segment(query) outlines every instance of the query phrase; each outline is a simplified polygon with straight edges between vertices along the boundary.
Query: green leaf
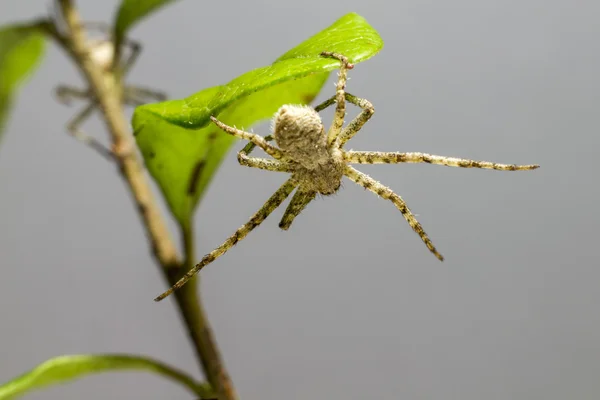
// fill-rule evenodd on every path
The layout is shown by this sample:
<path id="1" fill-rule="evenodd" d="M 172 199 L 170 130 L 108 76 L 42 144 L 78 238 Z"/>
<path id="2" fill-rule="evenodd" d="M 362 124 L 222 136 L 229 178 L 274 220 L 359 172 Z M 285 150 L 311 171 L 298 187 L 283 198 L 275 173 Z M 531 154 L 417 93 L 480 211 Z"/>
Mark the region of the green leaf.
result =
<path id="1" fill-rule="evenodd" d="M 339 68 L 339 61 L 319 56 L 322 51 L 332 51 L 344 54 L 354 63 L 366 60 L 376 54 L 383 46 L 383 41 L 374 29 L 359 15 L 352 13 L 344 16 L 332 25 L 286 53 L 269 66 L 250 71 L 225 85 L 206 89 L 184 99 L 140 106 L 135 110 L 132 122 L 138 144 L 150 173 L 160 186 L 171 210 L 180 223 L 187 224 L 212 177 L 234 139 L 217 128 L 209 120 L 210 115 L 219 115 L 219 119 L 228 124 L 247 128 L 258 121 L 270 117 L 283 104 L 308 104 L 315 98 L 329 75 L 329 71 Z"/>
<path id="2" fill-rule="evenodd" d="M 39 365 L 35 368 L 1 386 L 0 387 L 0 400 L 13 399 L 33 390 L 38 390 L 48 386 L 64 383 L 89 375 L 98 373 L 125 370 L 149 371 L 162 375 L 179 383 L 186 387 L 193 393 L 205 399 L 214 397 L 209 385 L 198 383 L 182 372 L 164 364 L 148 358 L 128 355 L 106 355 L 76 355 L 62 356 L 51 359 Z"/>
<path id="3" fill-rule="evenodd" d="M 18 86 L 34 69 L 40 60 L 43 53 L 45 41 L 41 22 L 27 24 L 18 24 L 0 27 L 0 135 L 6 120 L 14 94 Z"/>
<path id="4" fill-rule="evenodd" d="M 155 11 L 166 4 L 175 1 L 173 0 L 122 0 L 121 4 L 117 12 L 114 25 L 114 36 L 117 50 L 119 49 L 127 31 L 140 20 L 150 13 Z"/>

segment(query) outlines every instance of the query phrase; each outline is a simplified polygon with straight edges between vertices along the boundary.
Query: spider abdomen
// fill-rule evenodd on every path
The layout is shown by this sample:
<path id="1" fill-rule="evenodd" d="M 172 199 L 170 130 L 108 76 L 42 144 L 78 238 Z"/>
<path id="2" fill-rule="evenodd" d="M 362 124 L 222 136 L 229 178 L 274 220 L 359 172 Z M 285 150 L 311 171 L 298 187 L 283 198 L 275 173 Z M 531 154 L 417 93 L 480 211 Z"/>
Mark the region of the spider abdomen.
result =
<path id="1" fill-rule="evenodd" d="M 277 144 L 286 155 L 291 159 L 308 168 L 315 168 L 319 164 L 326 162 L 329 157 L 327 149 L 326 136 L 325 130 L 319 115 L 314 109 L 309 106 L 299 105 L 284 105 L 278 110 L 273 119 L 273 135 Z"/>

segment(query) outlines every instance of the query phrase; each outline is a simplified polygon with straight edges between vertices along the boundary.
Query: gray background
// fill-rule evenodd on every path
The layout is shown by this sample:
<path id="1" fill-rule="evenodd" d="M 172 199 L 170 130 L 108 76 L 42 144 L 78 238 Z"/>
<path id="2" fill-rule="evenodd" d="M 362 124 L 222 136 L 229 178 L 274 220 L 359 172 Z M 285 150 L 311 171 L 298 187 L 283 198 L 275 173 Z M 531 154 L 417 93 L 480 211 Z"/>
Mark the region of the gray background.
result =
<path id="1" fill-rule="evenodd" d="M 377 115 L 351 143 L 352 149 L 426 152 L 511 163 L 540 163 L 541 170 L 521 173 L 455 169 L 424 165 L 369 166 L 361 168 L 402 194 L 448 261 L 440 264 L 427 250 L 393 206 L 347 181 L 339 195 L 312 203 L 287 233 L 277 227 L 281 209 L 232 251 L 203 272 L 203 293 L 217 337 L 237 388 L 244 399 L 597 399 L 600 394 L 600 319 L 598 311 L 600 271 L 595 247 L 599 222 L 596 152 L 599 145 L 600 58 L 598 47 L 600 4 L 596 1 L 503 0 L 407 1 L 199 2 L 182 0 L 141 23 L 131 34 L 147 46 L 129 81 L 166 90 L 177 99 L 265 64 L 351 10 L 361 13 L 383 36 L 386 49 L 351 72 L 350 91 L 373 101 Z M 5 381 L 50 357 L 66 353 L 129 352 L 150 355 L 196 373 L 196 363 L 170 301 L 155 304 L 151 299 L 165 287 L 151 257 L 138 218 L 114 167 L 64 133 L 64 124 L 76 110 L 53 102 L 51 91 L 58 82 L 82 82 L 61 51 L 51 44 L 42 66 L 20 95 L 0 149 L 0 316 L 0 381 Z M 238 166 L 231 151 L 196 216 L 198 253 L 208 252 L 247 219 L 285 179 L 282 175 Z M 191 398 L 181 387 L 147 373 L 105 374 L 28 396 L 32 399 Z M 0 22 L 26 19 L 45 12 L 48 1 L 2 0 Z M 109 20 L 117 2 L 79 1 L 85 19 Z M 104 126 L 94 119 L 86 129 L 105 139 Z M 333 76 L 319 99 L 333 93 Z M 265 134 L 266 123 L 254 129 Z"/>

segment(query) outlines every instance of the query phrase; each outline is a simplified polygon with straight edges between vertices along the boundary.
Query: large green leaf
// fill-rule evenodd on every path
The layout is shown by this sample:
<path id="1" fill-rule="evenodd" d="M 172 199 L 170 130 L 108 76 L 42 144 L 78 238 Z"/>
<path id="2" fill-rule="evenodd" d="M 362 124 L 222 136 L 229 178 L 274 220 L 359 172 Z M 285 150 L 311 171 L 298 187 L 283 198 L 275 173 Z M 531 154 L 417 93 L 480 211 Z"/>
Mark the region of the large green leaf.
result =
<path id="1" fill-rule="evenodd" d="M 7 117 L 14 93 L 26 76 L 32 72 L 42 56 L 45 42 L 41 22 L 27 24 L 18 24 L 0 27 L 0 135 Z"/>
<path id="2" fill-rule="evenodd" d="M 143 18 L 166 4 L 175 1 L 173 0 L 122 0 L 121 4 L 116 14 L 114 26 L 114 36 L 117 47 L 115 48 L 119 49 L 127 31 L 136 23 Z"/>
<path id="3" fill-rule="evenodd" d="M 182 372 L 164 364 L 148 358 L 128 355 L 71 355 L 57 357 L 44 362 L 28 372 L 0 386 L 0 400 L 14 399 L 31 391 L 41 389 L 48 386 L 64 383 L 78 379 L 88 375 L 105 372 L 112 372 L 122 370 L 132 370 L 153 372 L 162 375 L 183 385 L 193 393 L 204 399 L 215 398 L 209 385 L 198 383 Z"/>
<path id="4" fill-rule="evenodd" d="M 173 213 L 180 223 L 188 224 L 194 210 L 222 159 L 233 142 L 233 138 L 217 129 L 209 120 L 210 115 L 219 115 L 219 119 L 228 124 L 246 128 L 260 120 L 270 117 L 281 105 L 290 103 L 301 104 L 311 103 L 328 77 L 329 71 L 339 68 L 339 61 L 319 56 L 322 51 L 332 51 L 344 54 L 354 63 L 366 60 L 377 53 L 383 46 L 383 41 L 374 29 L 359 15 L 352 13 L 346 15 L 327 28 L 278 58 L 272 65 L 251 71 L 224 85 L 203 90 L 185 99 L 141 106 L 135 110 L 132 122 L 138 144 L 150 173 L 158 183 Z"/>

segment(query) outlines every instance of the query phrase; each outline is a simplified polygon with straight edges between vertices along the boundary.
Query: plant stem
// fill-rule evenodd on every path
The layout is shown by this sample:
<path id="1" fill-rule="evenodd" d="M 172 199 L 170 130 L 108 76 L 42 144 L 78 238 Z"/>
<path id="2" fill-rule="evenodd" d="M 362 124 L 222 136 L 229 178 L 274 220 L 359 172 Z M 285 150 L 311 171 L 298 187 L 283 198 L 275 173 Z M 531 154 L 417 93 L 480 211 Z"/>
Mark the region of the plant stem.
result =
<path id="1" fill-rule="evenodd" d="M 194 279 L 175 293 L 175 297 L 184 317 L 187 326 L 193 328 L 188 330 L 189 338 L 196 344 L 195 349 L 198 357 L 201 361 L 207 380 L 211 383 L 221 399 L 237 399 L 238 397 L 220 354 L 204 309 L 197 290 L 198 285 L 196 281 L 198 277 L 197 275 Z M 169 282 L 176 282 L 181 276 L 195 265 L 194 232 L 191 224 L 183 225 L 182 234 L 185 254 L 184 269 L 175 275 L 169 276 Z"/>
<path id="2" fill-rule="evenodd" d="M 113 153 L 120 168 L 120 172 L 134 201 L 152 248 L 153 254 L 160 266 L 169 285 L 174 284 L 183 273 L 194 265 L 193 236 L 192 228 L 184 229 L 183 234 L 186 260 L 181 263 L 166 223 L 152 192 L 143 164 L 138 155 L 126 120 L 122 110 L 122 82 L 112 73 L 112 79 L 107 79 L 107 73 L 94 63 L 89 56 L 89 50 L 78 12 L 72 0 L 58 0 L 67 29 L 64 34 L 51 24 L 46 25 L 49 32 L 70 55 L 83 74 L 98 104 L 111 137 Z M 190 283 L 176 294 L 176 302 L 203 371 L 208 380 L 219 396 L 219 400 L 237 400 L 237 395 L 222 361 L 208 321 L 200 301 L 196 284 Z"/>

